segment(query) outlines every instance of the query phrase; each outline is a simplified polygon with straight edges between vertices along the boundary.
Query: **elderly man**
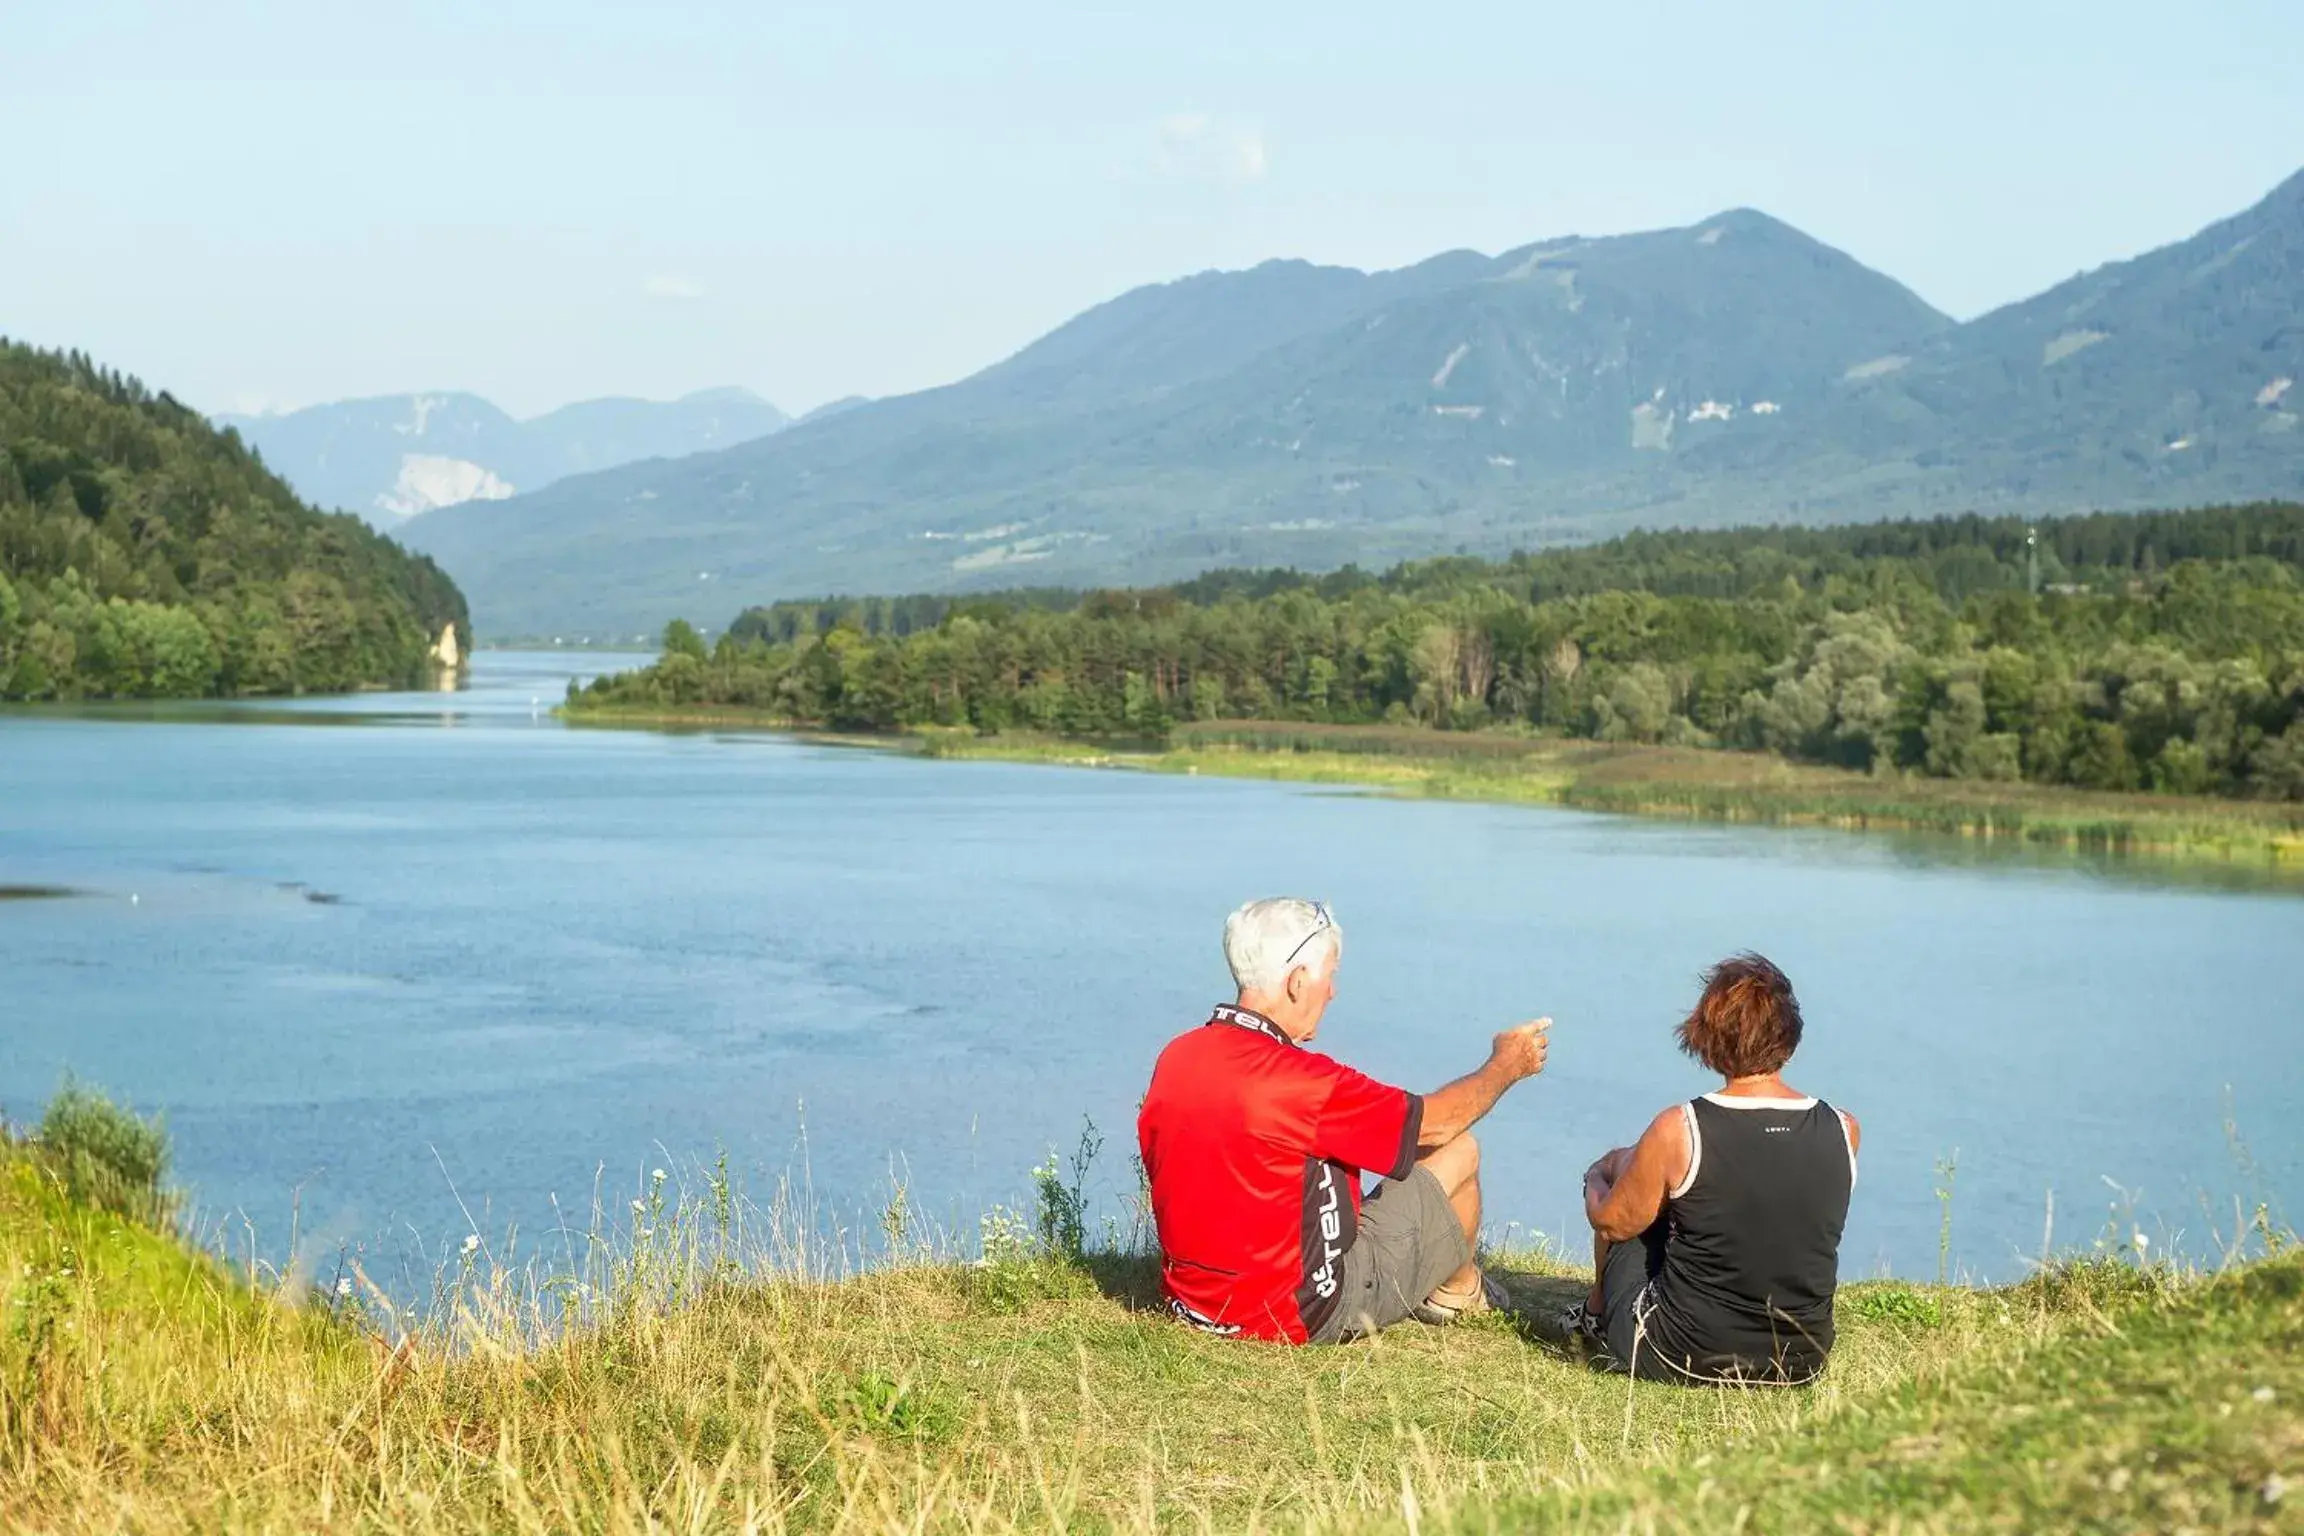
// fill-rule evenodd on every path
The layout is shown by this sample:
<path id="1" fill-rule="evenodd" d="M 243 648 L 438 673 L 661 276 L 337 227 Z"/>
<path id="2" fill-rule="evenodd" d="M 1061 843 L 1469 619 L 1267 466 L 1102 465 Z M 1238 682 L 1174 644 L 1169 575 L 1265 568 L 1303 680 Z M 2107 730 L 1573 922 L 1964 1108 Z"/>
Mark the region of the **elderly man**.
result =
<path id="1" fill-rule="evenodd" d="M 1223 938 L 1238 998 L 1162 1050 L 1140 1113 L 1139 1139 L 1161 1245 L 1164 1289 L 1177 1316 L 1208 1331 L 1276 1341 L 1335 1342 L 1365 1335 L 1411 1316 L 1438 1324 L 1500 1303 L 1502 1293 L 1475 1266 L 1472 1249 L 1480 1217 L 1477 1146 L 1469 1131 L 1513 1084 L 1543 1069 L 1548 1018 L 1498 1033 L 1483 1067 L 1426 1096 L 1387 1086 L 1307 1048 L 1334 993 L 1343 934 L 1324 904 L 1294 899 L 1252 901 L 1229 916 Z M 1363 1199 L 1363 1172 L 1382 1180 Z"/>

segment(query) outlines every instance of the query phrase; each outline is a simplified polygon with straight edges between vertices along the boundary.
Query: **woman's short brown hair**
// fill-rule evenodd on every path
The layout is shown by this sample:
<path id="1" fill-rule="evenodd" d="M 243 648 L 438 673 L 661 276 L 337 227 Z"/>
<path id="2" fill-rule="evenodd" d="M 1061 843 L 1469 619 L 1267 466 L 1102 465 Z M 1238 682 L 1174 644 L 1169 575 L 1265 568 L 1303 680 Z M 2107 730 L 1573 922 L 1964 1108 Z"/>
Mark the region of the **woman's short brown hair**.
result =
<path id="1" fill-rule="evenodd" d="M 1802 1038 L 1803 1020 L 1790 981 L 1774 964 L 1756 953 L 1743 953 L 1723 961 L 1705 974 L 1703 995 L 1676 1032 L 1682 1050 L 1728 1078 L 1755 1076 L 1779 1070 L 1793 1055 Z"/>

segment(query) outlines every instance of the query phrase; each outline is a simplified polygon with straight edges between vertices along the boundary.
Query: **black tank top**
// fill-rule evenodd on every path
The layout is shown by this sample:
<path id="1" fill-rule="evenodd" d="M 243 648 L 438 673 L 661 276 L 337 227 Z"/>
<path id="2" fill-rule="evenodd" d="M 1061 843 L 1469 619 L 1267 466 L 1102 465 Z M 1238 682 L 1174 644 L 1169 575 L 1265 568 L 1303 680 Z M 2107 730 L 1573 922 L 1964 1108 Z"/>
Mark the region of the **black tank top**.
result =
<path id="1" fill-rule="evenodd" d="M 1855 1175 L 1855 1155 L 1843 1121 L 1831 1105 L 1817 1099 L 1745 1099 L 1706 1094 L 1685 1106 L 1692 1143 L 1688 1175 L 1666 1200 L 1666 1251 L 1640 1311 L 1647 1343 L 1668 1367 L 1689 1378 L 1805 1382 L 1820 1372 L 1833 1342 L 1837 1255 Z"/>

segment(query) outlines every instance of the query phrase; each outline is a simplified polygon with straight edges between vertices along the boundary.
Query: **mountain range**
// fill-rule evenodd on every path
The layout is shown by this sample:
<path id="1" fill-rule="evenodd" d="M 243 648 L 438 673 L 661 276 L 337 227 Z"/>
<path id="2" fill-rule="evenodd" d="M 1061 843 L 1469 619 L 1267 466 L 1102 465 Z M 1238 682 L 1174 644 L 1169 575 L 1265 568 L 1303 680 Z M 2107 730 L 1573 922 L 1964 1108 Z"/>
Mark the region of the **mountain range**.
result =
<path id="1" fill-rule="evenodd" d="M 1081 315 L 1006 360 L 945 388 L 854 405 L 752 443 L 568 478 L 531 494 L 431 511 L 403 530 L 463 583 L 485 634 L 639 633 L 678 613 L 719 624 L 749 603 L 791 595 L 1157 582 L 1224 565 L 1331 566 L 1582 540 L 1640 527 L 1838 521 L 1971 510 L 2059 513 L 2304 494 L 2297 376 L 2304 375 L 2304 173 L 2249 210 L 2145 256 L 2095 269 L 2034 297 L 1958 324 L 1888 277 L 1762 213 L 1738 209 L 1680 228 L 1604 238 L 1561 237 L 1493 256 L 1459 250 L 1389 273 L 1281 261 L 1134 290 Z"/>
<path id="2" fill-rule="evenodd" d="M 400 395 L 330 403 L 278 414 L 217 416 L 215 425 L 233 428 L 308 502 L 354 512 L 387 530 L 418 514 L 461 502 L 499 500 L 545 487 L 565 477 L 648 459 L 682 456 L 760 438 L 787 425 L 785 414 L 744 388 L 702 390 L 669 402 L 614 397 L 579 402 L 528 420 L 517 420 L 484 398 L 463 392 Z"/>

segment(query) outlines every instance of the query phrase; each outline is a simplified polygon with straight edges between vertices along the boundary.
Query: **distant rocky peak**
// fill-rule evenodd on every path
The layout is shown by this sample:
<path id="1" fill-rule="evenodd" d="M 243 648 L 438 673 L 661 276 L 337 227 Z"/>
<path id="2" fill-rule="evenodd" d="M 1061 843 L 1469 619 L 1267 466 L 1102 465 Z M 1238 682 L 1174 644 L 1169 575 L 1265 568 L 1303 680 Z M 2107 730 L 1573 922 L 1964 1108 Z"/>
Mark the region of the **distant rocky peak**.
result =
<path id="1" fill-rule="evenodd" d="M 733 386 L 707 389 L 670 402 L 620 397 L 581 401 L 531 419 L 517 420 L 480 395 L 455 391 L 429 391 L 336 402 L 262 418 L 225 417 L 299 493 L 318 505 L 352 510 L 389 526 L 437 508 L 472 501 L 497 501 L 575 473 L 651 458 L 670 458 L 762 437 L 785 424 L 781 413 L 750 390 Z"/>
<path id="2" fill-rule="evenodd" d="M 1812 237 L 1766 212 L 1746 206 L 1737 206 L 1722 211 L 1692 226 L 1698 233 L 1700 243 L 1718 243 L 1719 238 L 1733 236 L 1757 236 L 1788 237 L 1804 244 L 1815 243 Z"/>
<path id="3" fill-rule="evenodd" d="M 392 488 L 376 497 L 374 505 L 379 510 L 403 519 L 437 508 L 473 500 L 502 500 L 514 494 L 517 487 L 478 463 L 446 456 L 411 453 L 402 455 L 398 475 Z"/>
<path id="4" fill-rule="evenodd" d="M 408 400 L 409 413 L 407 422 L 395 428 L 406 435 L 418 437 L 425 435 L 429 423 L 435 412 L 449 403 L 449 397 L 436 395 L 413 395 Z"/>

